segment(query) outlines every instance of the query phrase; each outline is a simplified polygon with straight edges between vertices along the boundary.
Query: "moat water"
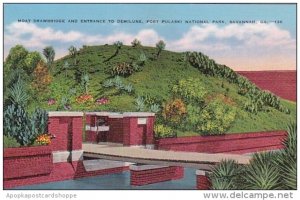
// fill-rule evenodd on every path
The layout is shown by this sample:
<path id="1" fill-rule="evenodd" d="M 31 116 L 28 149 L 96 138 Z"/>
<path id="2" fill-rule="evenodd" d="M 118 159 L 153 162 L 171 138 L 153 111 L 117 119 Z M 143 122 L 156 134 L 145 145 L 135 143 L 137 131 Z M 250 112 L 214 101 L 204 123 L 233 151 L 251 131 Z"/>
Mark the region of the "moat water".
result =
<path id="1" fill-rule="evenodd" d="M 89 177 L 72 180 L 61 181 L 41 184 L 32 185 L 13 188 L 14 189 L 26 189 L 57 190 L 145 190 L 149 189 L 158 190 L 179 190 L 196 189 L 196 178 L 195 169 L 185 168 L 184 171 L 184 175 L 183 179 L 162 182 L 141 186 L 130 186 L 130 172 L 128 171 L 120 173 L 99 176 Z"/>

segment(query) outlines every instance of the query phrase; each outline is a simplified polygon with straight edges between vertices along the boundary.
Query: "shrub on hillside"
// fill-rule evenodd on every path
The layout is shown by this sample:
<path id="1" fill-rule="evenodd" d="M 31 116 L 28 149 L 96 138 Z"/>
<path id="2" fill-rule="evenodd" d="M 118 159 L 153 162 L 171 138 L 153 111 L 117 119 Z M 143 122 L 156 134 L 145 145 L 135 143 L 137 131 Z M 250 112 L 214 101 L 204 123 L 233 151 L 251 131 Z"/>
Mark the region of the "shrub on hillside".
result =
<path id="1" fill-rule="evenodd" d="M 122 63 L 120 63 L 116 65 L 116 66 L 112 68 L 111 73 L 113 76 L 118 75 L 125 77 L 126 77 L 134 73 L 134 68 L 131 64 L 124 62 Z"/>
<path id="2" fill-rule="evenodd" d="M 185 117 L 187 112 L 185 103 L 180 99 L 175 99 L 166 103 L 164 106 L 162 114 L 164 119 L 168 122 L 175 124 L 176 124 L 182 121 L 184 117 Z"/>
<path id="3" fill-rule="evenodd" d="M 39 61 L 35 69 L 34 68 L 33 76 L 33 80 L 32 85 L 34 89 L 38 92 L 44 92 L 50 84 L 52 81 L 52 77 L 48 70 L 47 66 L 46 65 L 43 61 Z"/>
<path id="4" fill-rule="evenodd" d="M 134 88 L 132 84 L 128 83 L 130 84 L 124 84 L 122 80 L 119 76 L 116 76 L 116 77 L 112 79 L 108 79 L 104 81 L 102 85 L 103 85 L 103 87 L 107 88 L 114 87 L 121 92 L 124 91 L 130 94 L 134 92 Z"/>
<path id="5" fill-rule="evenodd" d="M 155 138 L 163 138 L 176 137 L 176 134 L 174 130 L 171 130 L 173 129 L 169 127 L 164 125 L 158 124 L 154 126 Z"/>
<path id="6" fill-rule="evenodd" d="M 200 79 L 188 78 L 189 79 L 180 80 L 177 85 L 174 86 L 172 90 L 174 93 L 174 94 L 179 96 L 183 98 L 188 102 L 192 102 L 203 103 L 204 101 L 204 97 L 207 93 L 203 84 L 201 80 Z"/>
<path id="7" fill-rule="evenodd" d="M 204 134 L 223 134 L 229 129 L 231 125 L 234 121 L 236 116 L 236 110 L 235 108 L 225 104 L 219 100 L 215 100 L 207 105 L 201 112 L 197 126 L 197 130 Z"/>

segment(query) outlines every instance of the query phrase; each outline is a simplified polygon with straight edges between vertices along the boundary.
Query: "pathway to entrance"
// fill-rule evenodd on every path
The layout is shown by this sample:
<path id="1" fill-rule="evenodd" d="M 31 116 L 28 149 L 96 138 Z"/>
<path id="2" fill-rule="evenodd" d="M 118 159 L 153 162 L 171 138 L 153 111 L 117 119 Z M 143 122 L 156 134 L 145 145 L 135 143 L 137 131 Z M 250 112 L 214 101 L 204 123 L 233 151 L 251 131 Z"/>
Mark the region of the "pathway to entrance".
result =
<path id="1" fill-rule="evenodd" d="M 147 149 L 136 147 L 112 146 L 108 145 L 90 144 L 83 144 L 84 156 L 95 158 L 99 158 L 104 159 L 121 161 L 137 163 L 148 164 L 152 164 L 172 166 L 178 166 L 198 168 L 204 165 L 214 165 L 226 159 L 231 159 L 236 161 L 240 164 L 248 164 L 251 157 L 250 155 L 223 154 L 196 153 L 194 152 L 182 152 L 168 151 Z"/>

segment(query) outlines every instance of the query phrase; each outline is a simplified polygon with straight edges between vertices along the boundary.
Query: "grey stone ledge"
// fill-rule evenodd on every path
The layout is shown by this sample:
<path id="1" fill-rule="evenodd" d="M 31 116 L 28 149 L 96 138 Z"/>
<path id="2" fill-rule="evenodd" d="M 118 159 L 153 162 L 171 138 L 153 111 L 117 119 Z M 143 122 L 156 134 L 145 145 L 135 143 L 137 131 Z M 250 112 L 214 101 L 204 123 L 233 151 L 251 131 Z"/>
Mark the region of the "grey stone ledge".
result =
<path id="1" fill-rule="evenodd" d="M 130 170 L 135 171 L 140 171 L 147 170 L 156 169 L 170 167 L 168 166 L 152 165 L 130 165 L 129 168 Z"/>
<path id="2" fill-rule="evenodd" d="M 59 111 L 50 111 L 49 113 L 48 111 L 48 116 L 51 117 L 81 117 L 83 116 L 83 112 L 75 112 Z"/>

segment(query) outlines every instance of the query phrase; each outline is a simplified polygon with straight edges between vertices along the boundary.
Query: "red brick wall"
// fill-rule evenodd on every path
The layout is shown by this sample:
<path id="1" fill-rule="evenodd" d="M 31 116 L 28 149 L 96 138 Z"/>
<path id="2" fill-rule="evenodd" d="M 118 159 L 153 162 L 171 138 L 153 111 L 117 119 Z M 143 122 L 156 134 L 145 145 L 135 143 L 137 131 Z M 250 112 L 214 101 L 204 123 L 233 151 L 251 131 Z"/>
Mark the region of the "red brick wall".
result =
<path id="1" fill-rule="evenodd" d="M 90 125 L 91 123 L 92 116 L 90 114 L 86 114 L 85 116 L 86 118 L 86 122 L 85 120 L 86 125 Z"/>
<path id="2" fill-rule="evenodd" d="M 71 139 L 71 133 L 72 129 L 71 128 L 72 122 L 72 118 L 64 117 L 49 117 L 49 119 L 48 132 L 56 136 L 55 137 L 54 140 L 53 138 L 51 144 L 53 151 L 58 151 L 71 150 L 72 146 Z"/>
<path id="3" fill-rule="evenodd" d="M 146 125 L 138 125 L 136 128 L 136 135 L 134 136 L 130 136 L 135 140 L 131 142 L 133 143 L 131 144 L 140 145 L 145 145 L 146 143 L 146 133 L 147 129 Z"/>
<path id="4" fill-rule="evenodd" d="M 147 120 L 147 133 L 146 144 L 154 144 L 154 127 L 155 117 L 148 117 Z"/>
<path id="5" fill-rule="evenodd" d="M 110 142 L 119 143 L 123 143 L 123 118 L 108 118 L 109 131 L 107 137 L 107 141 Z"/>
<path id="6" fill-rule="evenodd" d="M 85 140 L 88 142 L 98 143 L 99 141 L 97 132 L 93 131 L 86 131 L 86 136 Z"/>
<path id="7" fill-rule="evenodd" d="M 81 150 L 82 148 L 82 138 L 83 128 L 82 117 L 73 117 L 72 120 L 71 130 L 72 144 L 72 150 Z"/>
<path id="8" fill-rule="evenodd" d="M 52 154 L 50 146 L 38 146 L 36 147 L 13 148 L 5 148 L 4 151 L 4 179 L 19 178 L 24 178 L 24 177 L 40 175 L 45 174 L 50 174 L 52 167 Z"/>
<path id="9" fill-rule="evenodd" d="M 153 144 L 154 142 L 154 130 L 153 132 L 154 126 L 154 117 L 147 117 L 147 124 L 143 125 L 144 124 L 139 125 L 138 122 L 138 117 L 125 117 L 123 120 L 123 144 L 126 145 L 136 145 Z M 144 142 L 144 138 L 145 136 L 145 140 Z"/>
<path id="10" fill-rule="evenodd" d="M 123 130 L 123 145 L 128 145 L 126 146 L 130 145 L 130 118 L 126 117 L 127 118 L 123 118 L 123 125 L 124 123 Z"/>
<path id="11" fill-rule="evenodd" d="M 130 170 L 130 177 L 131 185 L 136 186 L 140 186 L 155 183 L 172 180 L 183 178 L 184 173 L 182 167 L 178 167 L 172 166 L 171 167 L 167 167 L 152 169 L 136 171 L 134 170 Z"/>
<path id="12" fill-rule="evenodd" d="M 128 170 L 128 167 L 124 166 L 124 167 L 115 168 L 100 170 L 89 172 L 85 171 L 82 161 L 76 161 L 78 162 L 66 163 L 56 163 L 52 165 L 51 164 L 52 171 L 48 174 L 43 174 L 22 178 L 4 179 L 4 188 L 7 189 L 20 186 L 28 185 L 45 183 L 57 181 L 61 181 L 71 179 L 85 177 L 103 175 L 124 172 L 122 171 Z"/>
<path id="13" fill-rule="evenodd" d="M 209 190 L 211 186 L 211 185 L 210 181 L 208 177 L 204 175 L 196 175 L 196 188 L 200 190 Z"/>
<path id="14" fill-rule="evenodd" d="M 138 143 L 139 139 L 138 130 L 138 118 L 132 117 L 130 119 L 130 138 L 129 136 L 130 141 L 129 145 L 141 145 L 141 143 Z"/>
<path id="15" fill-rule="evenodd" d="M 165 150 L 182 151 L 194 152 L 217 153 L 229 153 L 240 154 L 260 151 L 267 150 L 271 150 L 283 148 L 281 141 L 285 138 L 286 132 L 284 131 L 271 131 L 267 132 L 244 133 L 238 134 L 229 134 L 217 136 L 197 136 L 191 137 L 171 138 L 161 139 L 157 140 L 156 145 L 157 149 Z"/>
<path id="16" fill-rule="evenodd" d="M 93 171 L 89 171 L 89 172 L 85 170 L 84 166 L 82 161 L 78 161 L 76 162 L 72 162 L 72 164 L 75 170 L 74 178 L 78 178 L 94 176 L 104 175 L 116 173 L 120 173 L 129 169 L 129 167 L 127 166 L 120 167 L 107 169 Z"/>
<path id="17" fill-rule="evenodd" d="M 48 132 L 56 136 L 53 140 L 52 138 L 52 144 L 51 144 L 53 151 L 77 150 L 80 150 L 82 146 L 82 134 L 83 128 L 82 117 L 49 117 L 49 119 Z"/>
<path id="18" fill-rule="evenodd" d="M 18 179 L 8 179 L 4 180 L 4 189 L 7 189 L 20 186 L 28 185 L 45 183 L 49 182 L 66 180 L 71 179 L 73 178 L 74 172 L 71 164 L 69 163 L 55 163 L 54 165 L 53 163 L 53 168 L 50 174 L 32 176 L 24 178 Z"/>

